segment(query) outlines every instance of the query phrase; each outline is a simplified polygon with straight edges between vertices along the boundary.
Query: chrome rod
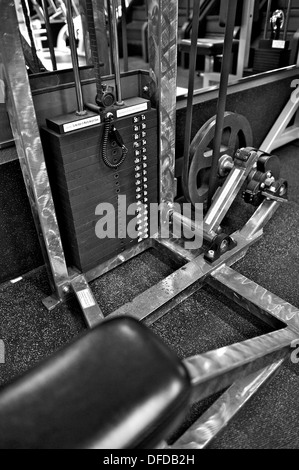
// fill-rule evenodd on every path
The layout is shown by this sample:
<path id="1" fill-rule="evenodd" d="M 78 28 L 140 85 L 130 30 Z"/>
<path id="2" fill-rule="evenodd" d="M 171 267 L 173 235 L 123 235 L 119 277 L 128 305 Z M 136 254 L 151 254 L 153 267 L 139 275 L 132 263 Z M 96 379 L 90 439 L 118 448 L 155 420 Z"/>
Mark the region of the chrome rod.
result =
<path id="1" fill-rule="evenodd" d="M 284 31 L 283 36 L 283 40 L 286 41 L 287 37 L 288 28 L 289 24 L 291 10 L 292 2 L 291 0 L 288 0 L 288 5 L 286 17 Z"/>
<path id="2" fill-rule="evenodd" d="M 110 8 L 111 28 L 111 35 L 110 40 L 112 51 L 113 62 L 115 75 L 116 100 L 116 105 L 123 105 L 122 95 L 121 92 L 120 76 L 119 53 L 118 44 L 117 21 L 116 17 L 117 7 L 117 0 L 110 0 L 109 4 Z"/>
<path id="3" fill-rule="evenodd" d="M 272 0 L 268 0 L 267 7 L 266 19 L 264 31 L 264 39 L 267 39 L 268 25 L 268 24 L 270 20 L 271 8 L 272 4 Z"/>
<path id="4" fill-rule="evenodd" d="M 128 51 L 127 30 L 127 9 L 125 0 L 122 0 L 121 4 L 122 6 L 122 48 L 124 64 L 124 72 L 128 72 Z"/>
<path id="5" fill-rule="evenodd" d="M 84 109 L 84 104 L 83 100 L 82 89 L 80 79 L 79 66 L 77 52 L 73 20 L 72 15 L 72 4 L 71 0 L 66 0 L 66 6 L 67 8 L 66 13 L 68 28 L 69 38 L 69 42 L 73 67 L 75 83 L 77 102 L 78 108 L 76 113 L 79 115 L 83 115 L 87 113 Z"/>

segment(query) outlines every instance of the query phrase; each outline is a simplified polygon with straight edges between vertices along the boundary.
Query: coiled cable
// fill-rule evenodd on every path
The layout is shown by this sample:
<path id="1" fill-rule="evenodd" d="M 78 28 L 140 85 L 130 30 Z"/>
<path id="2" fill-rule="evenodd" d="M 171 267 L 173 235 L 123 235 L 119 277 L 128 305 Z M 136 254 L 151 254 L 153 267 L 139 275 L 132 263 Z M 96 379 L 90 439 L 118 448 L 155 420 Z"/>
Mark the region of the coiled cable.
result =
<path id="1" fill-rule="evenodd" d="M 128 151 L 127 147 L 125 146 L 119 133 L 115 127 L 113 123 L 113 113 L 107 113 L 105 120 L 104 129 L 104 133 L 102 143 L 102 158 L 105 165 L 112 169 L 118 169 L 126 159 Z M 117 143 L 122 149 L 122 154 L 119 161 L 115 163 L 113 163 L 109 160 L 107 154 L 109 135 L 113 135 Z"/>

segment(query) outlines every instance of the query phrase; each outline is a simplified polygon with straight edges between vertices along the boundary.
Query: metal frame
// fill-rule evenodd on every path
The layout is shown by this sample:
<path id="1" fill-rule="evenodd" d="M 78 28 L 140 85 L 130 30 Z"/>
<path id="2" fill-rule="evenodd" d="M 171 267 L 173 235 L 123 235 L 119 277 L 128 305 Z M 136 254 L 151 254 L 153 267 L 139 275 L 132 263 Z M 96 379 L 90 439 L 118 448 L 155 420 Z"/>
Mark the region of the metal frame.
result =
<path id="1" fill-rule="evenodd" d="M 299 106 L 299 93 L 297 88 L 299 84 L 299 80 L 294 80 L 294 85 L 295 91 L 292 92 L 289 100 L 271 130 L 262 144 L 261 149 L 269 153 L 276 149 L 293 141 L 299 138 L 299 114 L 298 110 Z M 295 118 L 294 122 L 290 127 L 289 124 L 294 116 Z"/>
<path id="2" fill-rule="evenodd" d="M 254 5 L 255 2 L 252 0 L 243 0 L 244 5 L 243 10 L 242 18 L 242 22 L 240 30 L 240 35 L 238 49 L 237 67 L 236 74 L 229 74 L 229 82 L 233 82 L 233 81 L 243 77 L 244 68 L 248 67 L 250 49 L 250 45 L 252 30 L 253 23 Z M 205 56 L 205 66 L 203 74 L 202 72 L 203 82 L 203 87 L 205 88 L 210 86 L 210 82 L 211 84 L 219 82 L 220 78 L 220 74 L 218 72 L 214 72 L 214 56 Z"/>
<path id="3" fill-rule="evenodd" d="M 70 271 L 66 264 L 47 174 L 31 92 L 18 32 L 18 25 L 13 3 L 0 0 L 2 19 L 0 27 L 0 48 L 5 66 L 5 70 L 9 112 L 20 161 L 28 194 L 55 297 L 47 299 L 48 308 L 52 308 L 66 297 L 72 289 L 79 301 L 88 326 L 92 327 L 101 321 L 104 317 L 91 292 L 88 282 L 151 247 L 164 250 L 185 263 L 181 268 L 148 290 L 114 312 L 109 316 L 130 315 L 150 325 L 195 292 L 207 281 L 244 308 L 275 325 L 278 320 L 286 324 L 286 328 L 259 337 L 184 360 L 192 378 L 194 402 L 228 386 L 231 386 L 212 407 L 172 448 L 204 448 L 257 390 L 276 372 L 290 352 L 292 342 L 299 337 L 299 310 L 232 270 L 231 266 L 246 255 L 247 251 L 262 235 L 263 227 L 276 211 L 279 202 L 266 200 L 242 229 L 231 236 L 238 245 L 213 263 L 208 263 L 202 253 L 183 250 L 177 240 L 164 240 L 157 235 L 150 240 L 114 258 L 107 263 L 85 274 Z M 149 36 L 150 87 L 152 98 L 158 108 L 160 123 L 159 135 L 160 149 L 160 199 L 172 212 L 175 195 L 175 130 L 176 108 L 176 66 L 178 3 L 161 0 L 148 0 Z M 227 186 L 216 196 L 205 220 L 206 234 L 214 232 L 237 192 L 244 173 L 234 168 L 228 178 L 231 194 L 229 204 L 225 200 Z M 218 216 L 219 205 L 223 210 Z M 211 426 L 216 421 L 221 424 Z"/>
<path id="4" fill-rule="evenodd" d="M 68 295 L 71 288 L 76 292 L 76 283 L 74 283 L 74 275 L 70 275 L 66 263 L 60 235 L 41 142 L 30 86 L 21 44 L 16 13 L 14 3 L 1 0 L 0 4 L 3 20 L 0 30 L 0 48 L 4 65 L 5 83 L 7 91 L 7 107 L 17 151 L 32 212 L 49 277 L 54 296 L 45 300 L 47 308 L 52 309 Z M 85 303 L 81 304 L 86 321 L 89 326 L 94 326 L 94 312 L 90 316 L 91 307 L 84 308 Z M 97 312 L 98 321 L 103 320 L 103 314 L 97 304 L 92 306 L 92 310 Z M 92 297 L 90 289 L 87 284 L 85 288 Z"/>

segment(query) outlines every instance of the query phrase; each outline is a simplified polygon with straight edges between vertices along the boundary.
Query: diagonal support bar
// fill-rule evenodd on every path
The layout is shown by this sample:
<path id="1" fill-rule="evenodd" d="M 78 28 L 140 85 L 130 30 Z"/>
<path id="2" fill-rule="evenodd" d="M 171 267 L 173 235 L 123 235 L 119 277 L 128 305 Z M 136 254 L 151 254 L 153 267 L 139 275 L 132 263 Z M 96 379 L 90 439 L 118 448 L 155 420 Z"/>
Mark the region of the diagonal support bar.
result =
<path id="1" fill-rule="evenodd" d="M 154 286 L 138 296 L 131 302 L 124 305 L 108 316 L 112 317 L 116 317 L 124 315 L 128 315 L 133 317 L 140 321 L 155 313 L 173 300 L 183 291 L 189 288 L 198 281 L 204 282 L 209 275 L 216 269 L 224 263 L 234 264 L 238 260 L 244 256 L 250 245 L 257 241 L 259 236 L 250 240 L 246 240 L 240 236 L 237 231 L 233 236 L 238 245 L 229 252 L 222 256 L 219 260 L 212 264 L 206 262 L 203 255 L 201 255 L 178 270 Z"/>
<path id="2" fill-rule="evenodd" d="M 285 358 L 291 353 L 292 343 L 299 337 L 294 332 L 287 328 L 277 331 L 212 351 L 186 359 L 183 361 L 190 374 L 193 388 L 192 402 L 194 403 L 222 390 L 231 385 L 236 379 L 240 379 L 248 375 L 266 367 L 279 360 Z"/>
<path id="3" fill-rule="evenodd" d="M 207 447 L 227 425 L 230 421 L 248 402 L 258 391 L 268 383 L 279 370 L 285 360 L 282 359 L 267 367 L 261 371 L 256 372 L 242 379 L 238 380 L 225 392 L 213 404 L 172 446 L 167 447 L 171 449 L 203 449 Z"/>
<path id="4" fill-rule="evenodd" d="M 296 333 L 299 334 L 299 309 L 298 309 L 270 292 L 266 289 L 227 266 L 223 265 L 213 273 L 208 282 L 211 285 L 242 307 L 257 315 L 260 318 L 266 320 L 275 319 L 285 324 Z"/>

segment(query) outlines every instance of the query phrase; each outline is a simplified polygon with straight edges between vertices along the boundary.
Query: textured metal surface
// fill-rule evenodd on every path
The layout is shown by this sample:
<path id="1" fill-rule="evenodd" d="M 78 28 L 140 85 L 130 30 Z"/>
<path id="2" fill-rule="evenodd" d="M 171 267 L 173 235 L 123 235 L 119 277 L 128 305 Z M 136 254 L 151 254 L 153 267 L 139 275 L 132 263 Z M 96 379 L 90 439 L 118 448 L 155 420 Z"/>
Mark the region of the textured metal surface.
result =
<path id="1" fill-rule="evenodd" d="M 216 287 L 243 307 L 255 314 L 255 309 L 251 306 L 256 306 L 262 317 L 263 313 L 269 314 L 285 324 L 296 333 L 299 333 L 299 309 L 273 294 L 266 289 L 237 272 L 227 266 L 222 266 L 211 275 L 218 282 Z M 222 290 L 219 283 L 223 286 Z"/>
<path id="2" fill-rule="evenodd" d="M 76 278 L 71 281 L 71 285 L 74 292 L 82 310 L 87 326 L 90 328 L 97 326 L 105 318 L 99 306 L 96 301 L 90 288 L 84 276 L 79 274 Z"/>
<path id="3" fill-rule="evenodd" d="M 224 263 L 233 264 L 238 259 L 244 255 L 251 243 L 258 239 L 249 241 L 245 240 L 236 232 L 233 236 L 237 243 L 237 247 L 227 253 L 220 259 L 216 262 L 212 264 L 206 262 L 203 255 L 190 262 L 142 294 L 138 296 L 130 303 L 125 304 L 109 316 L 114 317 L 125 315 L 129 315 L 141 321 L 154 313 L 156 314 L 159 309 L 164 308 L 165 304 L 171 301 L 183 291 L 191 287 L 196 282 L 200 280 L 203 282 L 215 269 Z"/>
<path id="4" fill-rule="evenodd" d="M 258 208 L 253 215 L 244 226 L 241 231 L 242 236 L 248 239 L 255 236 L 261 230 L 262 230 L 267 223 L 275 213 L 280 205 L 280 203 L 276 201 L 271 201 L 265 200 Z"/>
<path id="5" fill-rule="evenodd" d="M 196 253 L 190 250 L 186 250 L 180 243 L 179 245 L 179 240 L 175 239 L 156 239 L 155 242 L 158 249 L 164 248 L 174 256 L 180 261 L 186 262 L 191 261 L 197 257 L 200 253 L 200 250 Z"/>
<path id="6" fill-rule="evenodd" d="M 175 195 L 175 141 L 176 119 L 176 89 L 177 67 L 177 38 L 178 16 L 178 2 L 171 2 L 164 0 L 148 0 L 149 42 L 150 93 L 154 105 L 158 107 L 160 128 L 159 131 L 160 153 L 160 202 L 173 202 Z"/>
<path id="7" fill-rule="evenodd" d="M 169 449 L 202 449 L 207 447 L 212 441 L 225 427 L 229 422 L 243 407 L 252 397 L 258 391 L 269 382 L 279 369 L 285 360 L 282 359 L 269 366 L 261 371 L 251 374 L 243 379 L 237 381 L 224 393 L 220 397 L 172 446 L 166 447 Z"/>
<path id="8" fill-rule="evenodd" d="M 291 352 L 291 343 L 299 337 L 287 327 L 286 329 L 277 331 L 212 351 L 186 359 L 183 361 L 190 374 L 193 391 L 192 402 L 196 402 L 215 393 L 224 389 L 233 383 L 236 379 L 240 379 L 273 363 L 287 356 Z"/>
<path id="9" fill-rule="evenodd" d="M 263 142 L 260 147 L 264 151 L 268 153 L 272 152 L 277 148 L 281 146 L 285 145 L 291 142 L 299 137 L 298 120 L 298 113 L 299 99 L 297 90 L 293 91 L 289 100 L 282 111 L 279 117 L 275 122 L 273 126 Z M 295 115 L 295 121 L 293 125 L 289 125 L 291 121 Z"/>
<path id="10" fill-rule="evenodd" d="M 13 1 L 0 0 L 0 6 L 2 18 L 0 29 L 0 49 L 3 59 L 7 91 L 7 105 L 14 137 L 28 195 L 47 267 L 49 271 L 53 289 L 59 291 L 59 286 L 67 280 L 68 274 L 57 222 L 54 206 L 44 159 L 28 77 L 19 36 L 17 18 Z"/>

